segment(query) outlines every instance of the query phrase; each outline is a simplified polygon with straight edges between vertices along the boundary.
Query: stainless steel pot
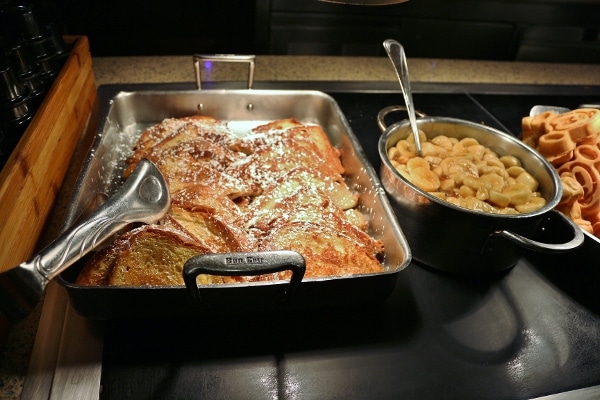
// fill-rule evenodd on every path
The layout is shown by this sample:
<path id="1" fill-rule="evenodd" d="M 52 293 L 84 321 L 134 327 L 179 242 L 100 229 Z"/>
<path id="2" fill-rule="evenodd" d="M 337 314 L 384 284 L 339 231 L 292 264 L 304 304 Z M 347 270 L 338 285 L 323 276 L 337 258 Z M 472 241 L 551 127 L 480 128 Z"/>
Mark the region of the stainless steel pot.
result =
<path id="1" fill-rule="evenodd" d="M 378 124 L 383 133 L 379 140 L 378 149 L 382 160 L 381 175 L 382 183 L 390 198 L 413 254 L 413 259 L 432 267 L 455 272 L 488 272 L 504 270 L 513 266 L 527 249 L 543 252 L 563 252 L 579 247 L 585 238 L 580 228 L 567 218 L 553 209 L 559 201 L 562 193 L 561 181 L 555 170 L 543 157 L 516 138 L 492 128 L 469 121 L 443 117 L 427 117 L 423 115 L 417 121 L 418 127 L 430 138 L 440 135 L 459 138 L 470 137 L 476 138 L 480 143 L 502 155 L 511 154 L 520 159 L 525 169 L 539 181 L 541 194 L 548 201 L 544 207 L 534 212 L 516 215 L 501 215 L 469 210 L 453 205 L 430 194 L 414 185 L 395 170 L 387 155 L 387 150 L 401 139 L 408 137 L 412 133 L 408 121 L 402 121 L 387 127 L 384 121 L 386 115 L 393 111 L 406 110 L 401 105 L 383 108 L 378 115 Z M 542 243 L 531 239 L 539 228 L 543 230 L 548 218 L 560 218 L 568 237 L 566 242 L 554 243 Z M 562 231 L 558 238 L 565 238 Z"/>

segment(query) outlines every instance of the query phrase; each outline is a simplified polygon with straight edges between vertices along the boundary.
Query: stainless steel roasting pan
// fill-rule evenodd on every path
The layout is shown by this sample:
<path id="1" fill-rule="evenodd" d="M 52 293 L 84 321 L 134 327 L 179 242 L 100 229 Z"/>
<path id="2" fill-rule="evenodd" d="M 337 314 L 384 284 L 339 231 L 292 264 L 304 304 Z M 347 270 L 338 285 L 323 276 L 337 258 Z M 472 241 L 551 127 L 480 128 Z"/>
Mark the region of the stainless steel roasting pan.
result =
<path id="1" fill-rule="evenodd" d="M 348 185 L 360 194 L 360 208 L 369 217 L 371 234 L 385 245 L 384 272 L 374 274 L 303 279 L 294 288 L 289 281 L 279 281 L 224 285 L 157 287 L 125 287 L 103 286 L 87 287 L 75 285 L 75 279 L 86 260 L 74 265 L 56 279 L 66 289 L 74 309 L 84 316 L 95 319 L 171 317 L 201 315 L 208 313 L 338 306 L 379 302 L 387 298 L 395 288 L 398 273 L 408 266 L 411 260 L 410 249 L 390 206 L 376 173 L 367 160 L 345 117 L 333 98 L 323 92 L 286 90 L 198 90 L 164 91 L 141 90 L 135 91 L 119 91 L 114 88 L 99 91 L 101 115 L 99 126 L 74 190 L 67 212 L 65 227 L 69 226 L 115 191 L 120 184 L 125 159 L 133 143 L 146 128 L 169 117 L 181 117 L 198 114 L 208 115 L 227 122 L 237 132 L 270 120 L 293 117 L 304 123 L 318 124 L 324 129 L 333 145 L 340 149 Z"/>

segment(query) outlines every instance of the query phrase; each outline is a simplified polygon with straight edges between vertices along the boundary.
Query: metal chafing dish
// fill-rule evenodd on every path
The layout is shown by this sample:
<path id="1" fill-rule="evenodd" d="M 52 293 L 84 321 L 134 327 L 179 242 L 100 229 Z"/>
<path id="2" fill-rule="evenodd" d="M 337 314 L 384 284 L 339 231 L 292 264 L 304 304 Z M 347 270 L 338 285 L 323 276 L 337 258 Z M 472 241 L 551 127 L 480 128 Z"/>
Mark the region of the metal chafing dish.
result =
<path id="1" fill-rule="evenodd" d="M 324 129 L 333 145 L 340 149 L 349 187 L 360 194 L 360 209 L 369 217 L 371 234 L 385 244 L 384 269 L 383 273 L 303 280 L 288 299 L 281 304 L 273 300 L 282 294 L 289 282 L 284 281 L 260 282 L 242 284 L 200 286 L 200 296 L 184 287 L 82 287 L 74 283 L 82 264 L 76 264 L 57 278 L 58 282 L 66 288 L 74 308 L 84 316 L 98 319 L 132 317 L 183 316 L 212 311 L 241 311 L 265 308 L 327 306 L 380 301 L 388 297 L 394 289 L 398 274 L 410 263 L 412 253 L 394 216 L 376 173 L 367 161 L 359 144 L 343 114 L 332 97 L 317 91 L 245 90 L 222 90 L 152 91 L 120 92 L 113 97 L 102 100 L 108 107 L 79 177 L 67 214 L 66 226 L 71 224 L 93 203 L 113 193 L 120 184 L 125 159 L 133 143 L 146 128 L 167 118 L 201 114 L 228 121 L 234 132 L 242 132 L 253 126 L 275 119 L 293 117 L 304 123 L 318 124 Z M 192 297 L 202 297 L 205 301 L 195 304 Z"/>

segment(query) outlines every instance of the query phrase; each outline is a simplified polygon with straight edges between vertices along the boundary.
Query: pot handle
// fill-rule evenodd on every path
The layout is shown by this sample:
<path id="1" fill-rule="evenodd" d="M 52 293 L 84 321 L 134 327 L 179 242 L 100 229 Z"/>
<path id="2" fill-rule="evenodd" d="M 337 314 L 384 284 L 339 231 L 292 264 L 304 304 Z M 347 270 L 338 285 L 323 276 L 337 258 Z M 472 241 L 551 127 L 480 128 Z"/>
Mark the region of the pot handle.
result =
<path id="1" fill-rule="evenodd" d="M 407 112 L 407 108 L 404 106 L 396 105 L 392 105 L 384 108 L 380 110 L 377 116 L 377 122 L 378 126 L 382 133 L 386 132 L 388 128 L 385 122 L 385 117 L 389 114 L 393 112 L 397 112 L 402 111 Z M 426 116 L 426 114 L 420 111 L 416 110 L 415 109 L 415 113 L 418 117 L 422 118 Z"/>
<path id="2" fill-rule="evenodd" d="M 297 252 L 285 250 L 276 251 L 246 252 L 202 254 L 191 258 L 183 266 L 183 278 L 186 286 L 199 305 L 203 302 L 201 290 L 196 281 L 198 275 L 203 274 L 226 276 L 253 276 L 290 270 L 292 275 L 287 288 L 283 295 L 283 300 L 289 299 L 304 277 L 306 266 L 304 257 Z"/>
<path id="3" fill-rule="evenodd" d="M 563 214 L 555 210 L 549 211 L 558 217 L 566 226 L 572 230 L 573 234 L 572 239 L 564 243 L 545 243 L 529 239 L 512 232 L 504 230 L 493 232 L 488 238 L 488 242 L 493 237 L 502 237 L 522 246 L 527 249 L 547 253 L 558 253 L 574 249 L 580 246 L 584 241 L 585 237 L 580 227 Z M 485 249 L 487 245 L 482 248 Z"/>

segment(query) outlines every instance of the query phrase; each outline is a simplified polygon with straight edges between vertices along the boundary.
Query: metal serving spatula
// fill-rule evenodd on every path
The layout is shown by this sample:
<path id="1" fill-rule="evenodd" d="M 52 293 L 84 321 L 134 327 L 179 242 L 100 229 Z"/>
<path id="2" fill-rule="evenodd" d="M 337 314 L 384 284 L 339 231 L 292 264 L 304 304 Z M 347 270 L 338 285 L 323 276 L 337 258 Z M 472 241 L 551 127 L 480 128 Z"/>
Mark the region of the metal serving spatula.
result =
<path id="1" fill-rule="evenodd" d="M 166 181 L 156 166 L 144 158 L 118 191 L 81 223 L 71 227 L 58 238 L 28 261 L 12 269 L 0 274 L 0 308 L 7 317 L 14 320 L 25 317 L 38 303 L 48 282 L 111 236 L 129 224 L 134 222 L 151 223 L 160 219 L 169 209 L 171 200 Z"/>

